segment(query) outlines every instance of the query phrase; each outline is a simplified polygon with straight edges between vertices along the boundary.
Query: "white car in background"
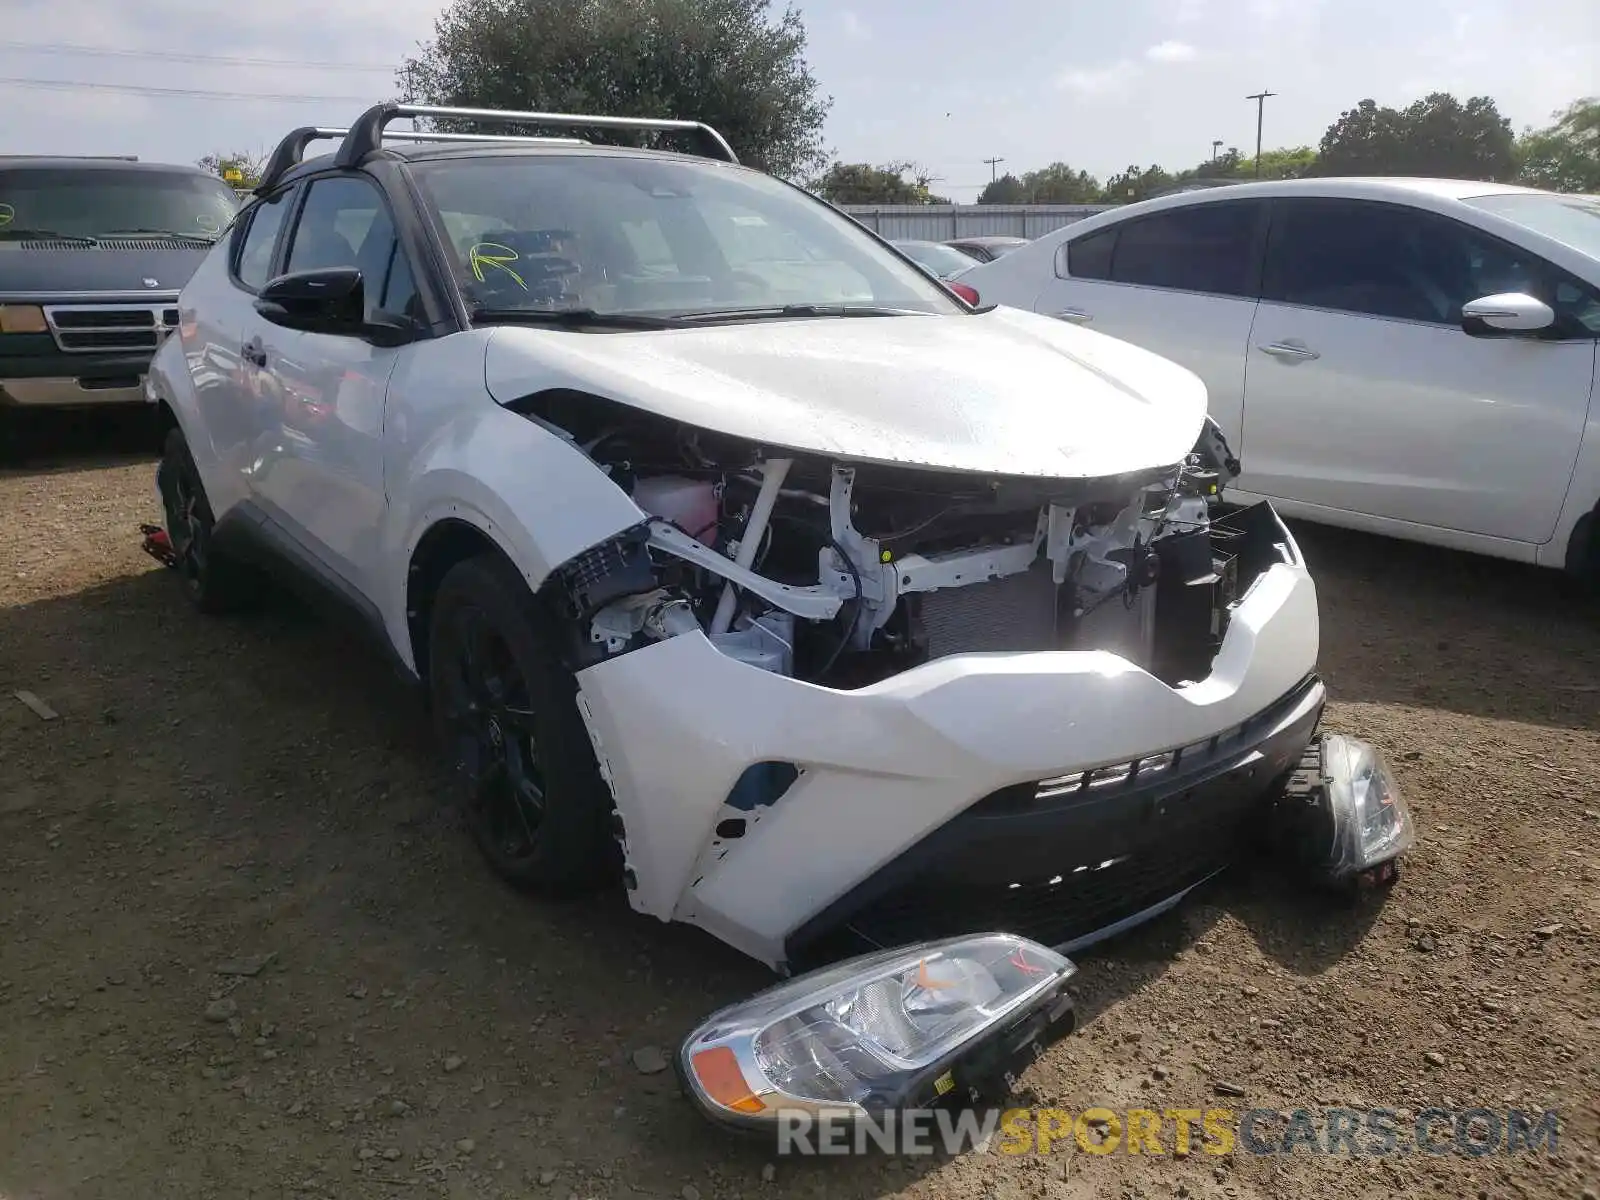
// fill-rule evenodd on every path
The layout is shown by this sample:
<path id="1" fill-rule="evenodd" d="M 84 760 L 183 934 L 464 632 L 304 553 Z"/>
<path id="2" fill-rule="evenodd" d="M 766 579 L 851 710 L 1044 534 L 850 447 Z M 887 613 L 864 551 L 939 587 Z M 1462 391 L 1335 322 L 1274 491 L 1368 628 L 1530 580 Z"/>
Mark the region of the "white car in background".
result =
<path id="1" fill-rule="evenodd" d="M 1270 499 L 1283 514 L 1560 568 L 1600 579 L 1600 406 L 1595 403 L 1597 342 L 1600 338 L 1600 201 L 1488 183 L 1397 179 L 1322 179 L 1239 185 L 1164 197 L 1090 217 L 961 276 L 983 302 L 1026 308 L 1130 341 L 1191 368 L 1207 383 L 1210 411 L 1245 464 L 1236 495 Z"/>

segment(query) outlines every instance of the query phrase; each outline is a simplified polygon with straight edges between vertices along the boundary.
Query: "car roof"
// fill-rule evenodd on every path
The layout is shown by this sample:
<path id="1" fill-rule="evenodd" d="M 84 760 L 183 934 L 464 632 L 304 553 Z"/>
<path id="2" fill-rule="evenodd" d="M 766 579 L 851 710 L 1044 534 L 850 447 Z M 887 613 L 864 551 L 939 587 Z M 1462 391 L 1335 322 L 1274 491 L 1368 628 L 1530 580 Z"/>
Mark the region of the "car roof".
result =
<path id="1" fill-rule="evenodd" d="M 1314 198 L 1404 202 L 1437 211 L 1449 211 L 1451 207 L 1475 198 L 1499 195 L 1552 195 L 1540 189 L 1483 181 L 1419 177 L 1355 176 L 1334 176 L 1284 180 L 1240 182 L 1217 187 L 1164 193 L 1136 202 L 1111 206 L 1060 228 L 1040 239 L 1055 242 L 1091 235 L 1135 217 L 1175 209 L 1246 199 L 1300 196 Z"/>
<path id="2" fill-rule="evenodd" d="M 0 155 L 0 170 L 16 168 L 61 168 L 133 172 L 160 172 L 218 178 L 215 174 L 193 165 L 142 161 L 129 157 L 65 156 L 40 155 Z"/>
<path id="3" fill-rule="evenodd" d="M 956 238 L 947 240 L 944 244 L 985 244 L 1026 243 L 1029 239 L 1012 235 L 976 235 Z"/>
<path id="4" fill-rule="evenodd" d="M 1315 191 L 1330 194 L 1364 195 L 1379 191 L 1457 200 L 1484 195 L 1536 192 L 1540 189 L 1496 182 L 1428 177 L 1368 176 L 1333 176 L 1271 181 L 1249 181 L 1207 191 L 1207 199 L 1231 192 L 1271 192 L 1275 194 L 1291 194 L 1302 191 Z"/>
<path id="5" fill-rule="evenodd" d="M 1438 178 L 1370 176 L 1336 176 L 1282 180 L 1241 182 L 1192 190 L 1169 192 L 1135 204 L 1118 206 L 1110 211 L 1202 204 L 1252 196 L 1287 196 L 1306 194 L 1329 197 L 1369 198 L 1387 196 L 1457 201 L 1488 195 L 1511 194 L 1540 194 L 1540 189 L 1493 182 Z"/>

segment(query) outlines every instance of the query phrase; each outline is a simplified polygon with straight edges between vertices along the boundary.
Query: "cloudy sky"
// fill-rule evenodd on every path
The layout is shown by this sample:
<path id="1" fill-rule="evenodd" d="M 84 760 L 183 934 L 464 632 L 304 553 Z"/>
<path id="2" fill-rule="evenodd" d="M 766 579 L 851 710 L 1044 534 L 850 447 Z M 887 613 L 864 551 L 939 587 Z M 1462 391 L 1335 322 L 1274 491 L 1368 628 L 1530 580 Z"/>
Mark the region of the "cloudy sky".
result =
<path id="1" fill-rule="evenodd" d="M 1080 0 L 796 0 L 809 28 L 813 70 L 834 100 L 827 141 L 844 160 L 915 160 L 941 179 L 939 190 L 970 201 L 990 174 L 984 158 L 1003 156 L 1000 170 L 1023 170 L 1061 158 L 1102 177 L 1133 162 L 1185 167 L 1208 155 L 1213 138 L 1249 151 L 1255 136 L 1255 105 L 1243 97 L 1264 88 L 1279 94 L 1266 103 L 1266 145 L 1314 144 L 1337 114 L 1365 96 L 1397 106 L 1435 89 L 1493 96 L 1516 127 L 1545 122 L 1552 111 L 1578 96 L 1600 94 L 1600 0 L 1124 0 L 1095 4 Z M 0 153 L 135 153 L 148 159 L 191 160 L 214 149 L 266 150 L 293 125 L 344 123 L 367 103 L 393 93 L 393 65 L 427 35 L 444 0 L 205 0 L 2 0 L 8 19 L 0 30 L 0 96 L 7 113 Z"/>

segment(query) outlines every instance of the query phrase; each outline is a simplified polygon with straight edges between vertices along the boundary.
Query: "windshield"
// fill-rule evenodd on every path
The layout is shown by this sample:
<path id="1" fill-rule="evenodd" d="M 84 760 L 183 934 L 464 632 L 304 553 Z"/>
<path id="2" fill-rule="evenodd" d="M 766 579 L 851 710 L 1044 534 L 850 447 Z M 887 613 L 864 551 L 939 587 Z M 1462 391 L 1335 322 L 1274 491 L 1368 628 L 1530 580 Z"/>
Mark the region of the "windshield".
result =
<path id="1" fill-rule="evenodd" d="M 99 237 L 116 231 L 159 230 L 191 237 L 215 238 L 230 222 L 238 207 L 238 197 L 222 180 L 184 171 L 125 168 L 28 167 L 0 169 L 0 239 L 11 233 L 47 232 L 77 237 Z"/>
<path id="2" fill-rule="evenodd" d="M 923 264 L 941 276 L 946 278 L 975 266 L 974 259 L 954 248 L 936 243 L 905 241 L 894 244 L 909 257 Z"/>
<path id="3" fill-rule="evenodd" d="M 469 304 L 498 312 L 585 309 L 601 315 L 629 313 L 674 317 L 714 311 L 777 310 L 800 306 L 945 314 L 963 311 L 941 287 L 892 254 L 850 218 L 767 175 L 705 162 L 596 154 L 443 159 L 412 164 L 419 186 L 441 221 L 455 252 L 458 283 Z"/>
<path id="4" fill-rule="evenodd" d="M 1600 200 L 1577 195 L 1502 194 L 1467 198 L 1467 203 L 1512 221 L 1534 232 L 1561 242 L 1600 261 Z"/>

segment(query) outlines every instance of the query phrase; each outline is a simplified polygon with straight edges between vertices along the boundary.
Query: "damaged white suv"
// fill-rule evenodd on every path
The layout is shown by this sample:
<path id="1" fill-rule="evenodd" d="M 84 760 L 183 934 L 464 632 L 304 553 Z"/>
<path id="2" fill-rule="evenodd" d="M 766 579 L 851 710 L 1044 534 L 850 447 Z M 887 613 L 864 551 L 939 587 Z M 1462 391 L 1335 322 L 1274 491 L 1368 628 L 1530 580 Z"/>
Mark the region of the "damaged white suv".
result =
<path id="1" fill-rule="evenodd" d="M 1319 736 L 1316 591 L 1290 535 L 1266 503 L 1226 514 L 1218 493 L 1236 470 L 1194 374 L 1146 351 L 1030 312 L 974 309 L 848 217 L 790 185 L 738 165 L 723 139 L 702 125 L 380 105 L 349 130 L 298 129 L 277 149 L 256 196 L 182 292 L 180 330 L 157 353 L 148 392 L 171 423 L 159 476 L 173 560 L 198 606 L 216 611 L 251 595 L 254 571 L 277 568 L 352 612 L 424 687 L 462 786 L 466 820 L 493 866 L 514 883 L 560 892 L 622 878 L 637 911 L 697 925 L 785 973 L 849 955 L 997 931 L 1049 961 L 1150 915 L 1223 868 L 1276 809 L 1320 870 L 1372 877 L 1410 845 L 1410 821 L 1375 750 Z M 397 115 L 533 127 L 628 127 L 702 138 L 705 156 L 524 136 L 384 133 Z M 339 138 L 335 154 L 300 161 L 316 137 Z"/>

